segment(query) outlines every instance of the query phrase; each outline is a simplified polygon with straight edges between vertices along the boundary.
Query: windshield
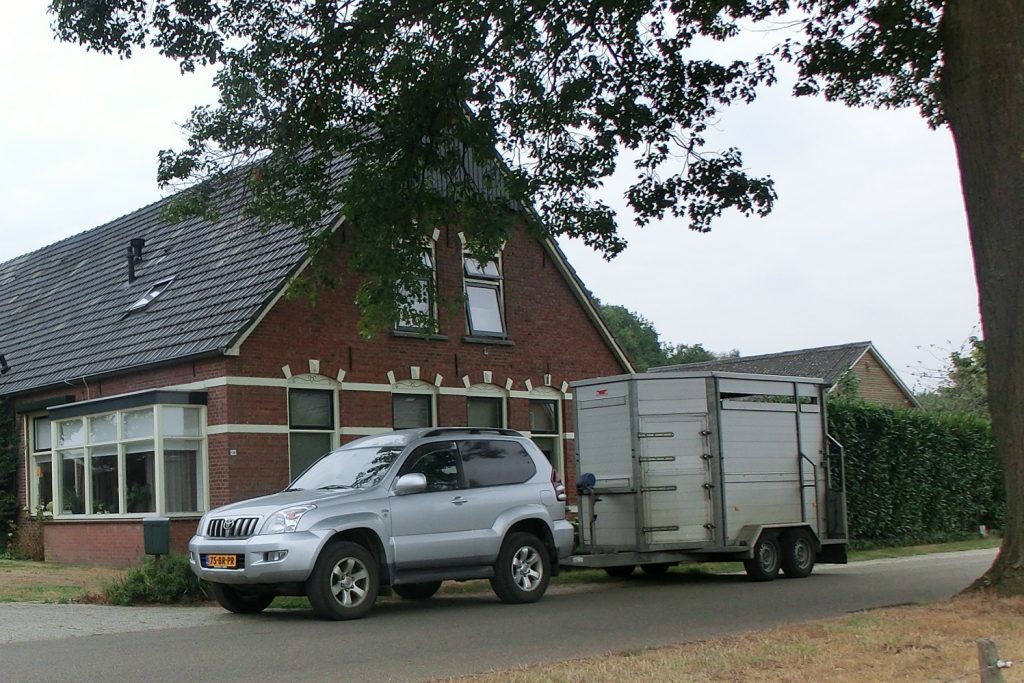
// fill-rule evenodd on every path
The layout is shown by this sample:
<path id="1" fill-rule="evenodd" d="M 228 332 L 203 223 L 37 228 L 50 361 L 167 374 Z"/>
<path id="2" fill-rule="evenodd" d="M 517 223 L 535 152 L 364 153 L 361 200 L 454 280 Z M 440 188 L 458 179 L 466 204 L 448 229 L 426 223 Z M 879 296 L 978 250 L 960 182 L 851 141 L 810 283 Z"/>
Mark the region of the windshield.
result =
<path id="1" fill-rule="evenodd" d="M 380 482 L 402 449 L 402 445 L 387 444 L 352 448 L 351 446 L 331 452 L 313 464 L 290 485 L 289 490 L 342 489 L 347 488 L 365 489 L 376 485 Z"/>

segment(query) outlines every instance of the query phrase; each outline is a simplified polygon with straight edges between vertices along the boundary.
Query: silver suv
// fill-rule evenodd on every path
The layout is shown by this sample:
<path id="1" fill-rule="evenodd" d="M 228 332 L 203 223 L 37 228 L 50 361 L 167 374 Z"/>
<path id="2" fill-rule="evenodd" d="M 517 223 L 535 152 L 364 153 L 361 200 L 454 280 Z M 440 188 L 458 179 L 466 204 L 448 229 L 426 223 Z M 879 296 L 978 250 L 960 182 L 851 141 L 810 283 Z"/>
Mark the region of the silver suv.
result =
<path id="1" fill-rule="evenodd" d="M 217 602 L 234 613 L 261 612 L 278 595 L 306 595 L 319 617 L 338 620 L 360 618 L 371 609 L 378 595 L 394 593 L 413 601 L 431 597 L 445 580 L 489 578 L 493 590 L 504 603 L 525 603 L 540 600 L 560 560 L 571 553 L 574 532 L 565 518 L 565 489 L 546 458 L 530 440 L 512 430 L 461 428 L 431 428 L 398 431 L 359 439 L 320 458 L 280 493 L 231 504 L 206 512 L 189 544 L 189 559 L 194 572 L 208 583 Z"/>

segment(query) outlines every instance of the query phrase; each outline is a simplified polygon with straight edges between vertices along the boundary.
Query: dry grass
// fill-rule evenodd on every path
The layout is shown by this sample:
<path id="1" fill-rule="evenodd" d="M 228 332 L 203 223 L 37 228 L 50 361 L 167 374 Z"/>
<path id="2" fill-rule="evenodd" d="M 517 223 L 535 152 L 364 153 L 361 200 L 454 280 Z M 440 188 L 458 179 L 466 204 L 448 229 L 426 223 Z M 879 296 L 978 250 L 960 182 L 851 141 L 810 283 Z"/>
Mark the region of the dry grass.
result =
<path id="1" fill-rule="evenodd" d="M 48 602 L 94 601 L 109 581 L 123 574 L 123 570 L 110 568 L 63 565 L 43 562 L 0 560 L 0 602 L 18 602 L 25 601 Z"/>
<path id="2" fill-rule="evenodd" d="M 1000 598 L 989 595 L 971 595 L 929 605 L 887 609 L 852 614 L 839 618 L 781 627 L 714 640 L 640 651 L 632 651 L 544 666 L 455 679 L 467 683 L 509 683 L 623 681 L 722 683 L 726 682 L 801 683 L 808 681 L 859 683 L 866 681 L 978 681 L 977 668 L 976 638 L 989 637 L 995 639 L 1001 658 L 1017 661 L 1017 666 L 1004 672 L 1006 683 L 1024 680 L 1024 598 Z"/>

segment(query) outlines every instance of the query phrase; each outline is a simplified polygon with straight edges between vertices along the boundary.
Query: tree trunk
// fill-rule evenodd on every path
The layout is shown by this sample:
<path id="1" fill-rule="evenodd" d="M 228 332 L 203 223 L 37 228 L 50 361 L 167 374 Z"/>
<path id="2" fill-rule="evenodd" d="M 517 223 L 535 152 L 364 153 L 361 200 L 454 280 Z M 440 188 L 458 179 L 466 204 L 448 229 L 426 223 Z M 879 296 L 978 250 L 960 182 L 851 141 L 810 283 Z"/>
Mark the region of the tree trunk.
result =
<path id="1" fill-rule="evenodd" d="M 944 22 L 945 68 L 941 93 L 956 146 L 973 253 L 987 357 L 989 403 L 997 452 L 1004 468 L 1007 505 L 1003 542 L 995 563 L 973 586 L 990 587 L 1005 594 L 1024 594 L 1024 5 L 1018 0 L 948 0 Z"/>

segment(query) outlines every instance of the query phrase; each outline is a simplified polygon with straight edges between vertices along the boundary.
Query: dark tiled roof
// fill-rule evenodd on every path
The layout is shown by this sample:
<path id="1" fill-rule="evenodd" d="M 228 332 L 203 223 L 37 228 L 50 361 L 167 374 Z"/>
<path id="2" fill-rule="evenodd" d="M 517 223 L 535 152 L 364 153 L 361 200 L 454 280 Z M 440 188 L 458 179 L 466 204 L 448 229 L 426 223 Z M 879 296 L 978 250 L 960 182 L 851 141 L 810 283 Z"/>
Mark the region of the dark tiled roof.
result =
<path id="1" fill-rule="evenodd" d="M 0 264 L 0 350 L 11 369 L 0 377 L 0 396 L 146 365 L 223 352 L 244 332 L 302 262 L 306 246 L 297 231 L 281 226 L 262 233 L 258 220 L 243 213 L 240 191 L 220 205 L 216 221 L 193 218 L 171 225 L 159 218 L 166 199 L 93 229 Z M 136 268 L 137 278 L 129 285 L 126 253 L 132 238 L 145 238 L 144 259 Z M 154 284 L 173 276 L 172 284 L 146 308 L 129 313 L 125 309 L 145 295 Z M 335 169 L 340 175 L 348 172 L 347 164 L 338 161 Z"/>
<path id="2" fill-rule="evenodd" d="M 755 356 L 726 358 L 689 364 L 651 368 L 651 372 L 690 370 L 704 370 L 821 378 L 831 385 L 835 384 L 843 373 L 853 365 L 872 346 L 871 342 L 857 342 L 848 344 L 807 349 Z"/>

